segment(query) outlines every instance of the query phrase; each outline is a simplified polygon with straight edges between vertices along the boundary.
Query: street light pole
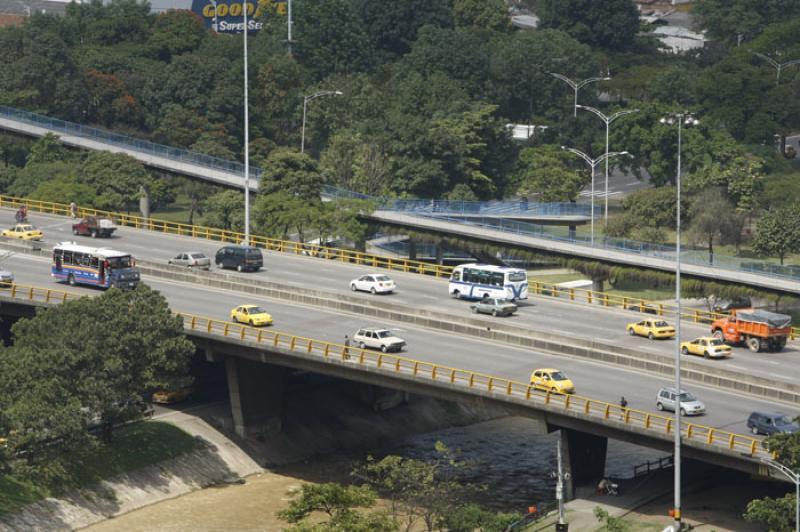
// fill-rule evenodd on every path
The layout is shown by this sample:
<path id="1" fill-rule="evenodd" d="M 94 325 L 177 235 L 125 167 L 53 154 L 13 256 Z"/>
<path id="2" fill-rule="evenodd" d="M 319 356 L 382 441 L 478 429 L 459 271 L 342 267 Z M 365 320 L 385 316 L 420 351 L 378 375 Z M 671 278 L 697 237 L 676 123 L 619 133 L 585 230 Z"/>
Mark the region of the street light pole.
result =
<path id="1" fill-rule="evenodd" d="M 780 84 L 780 79 L 782 70 L 786 67 L 800 64 L 800 59 L 791 60 L 783 63 L 778 62 L 772 58 L 764 54 L 757 52 L 753 52 L 754 55 L 767 61 L 772 67 L 776 69 L 776 85 Z"/>
<path id="2" fill-rule="evenodd" d="M 606 125 L 605 144 L 605 152 L 606 156 L 605 165 L 605 193 L 604 216 L 604 226 L 607 226 L 608 221 L 609 171 L 609 163 L 608 159 L 609 147 L 609 138 L 610 124 L 615 120 L 620 117 L 639 112 L 639 109 L 625 110 L 616 112 L 610 115 L 606 115 L 594 107 L 589 106 L 577 105 L 576 107 L 593 113 L 599 117 Z"/>
<path id="3" fill-rule="evenodd" d="M 675 409 L 674 448 L 674 506 L 673 510 L 674 528 L 676 532 L 681 531 L 681 414 L 680 410 L 681 386 L 681 352 L 680 348 L 681 340 L 681 206 L 682 142 L 682 130 L 684 125 L 689 126 L 695 126 L 700 122 L 687 112 L 670 114 L 659 121 L 663 124 L 673 125 L 677 122 L 678 128 L 676 190 L 676 285 L 675 289 L 676 307 L 676 313 L 675 382 L 676 393 L 678 397 L 678 405 Z"/>
<path id="4" fill-rule="evenodd" d="M 304 96 L 303 107 L 303 113 L 301 133 L 301 153 L 304 153 L 305 125 L 306 124 L 307 108 L 308 102 L 316 98 L 326 96 L 342 95 L 343 93 L 337 90 L 335 91 L 320 91 L 308 96 Z"/>
<path id="5" fill-rule="evenodd" d="M 292 0 L 287 0 L 287 35 L 288 53 L 290 57 L 292 54 L 292 26 L 293 22 L 292 17 Z"/>
<path id="6" fill-rule="evenodd" d="M 248 30 L 247 13 L 248 1 L 243 1 L 243 19 L 244 23 L 243 34 L 244 74 L 244 175 L 244 200 L 245 204 L 244 215 L 244 244 L 249 246 L 250 238 L 250 214 L 249 195 L 250 191 L 249 172 L 249 114 L 248 91 L 248 57 L 247 38 Z"/>
<path id="7" fill-rule="evenodd" d="M 795 505 L 795 531 L 800 532 L 800 475 L 784 465 L 773 460 L 761 458 L 761 462 L 770 467 L 775 469 L 792 481 L 795 485 L 796 504 Z"/>
<path id="8" fill-rule="evenodd" d="M 579 81 L 575 81 L 561 74 L 555 73 L 549 73 L 554 77 L 568 84 L 574 90 L 574 117 L 577 117 L 578 99 L 578 93 L 581 88 L 590 83 L 601 81 L 607 81 L 611 79 L 609 76 L 603 77 L 595 77 L 589 78 Z"/>
<path id="9" fill-rule="evenodd" d="M 591 182 L 590 201 L 591 205 L 590 224 L 590 237 L 591 245 L 594 246 L 594 221 L 595 213 L 594 204 L 595 188 L 594 184 L 595 180 L 595 169 L 598 164 L 609 159 L 609 158 L 623 155 L 631 157 L 633 156 L 626 151 L 618 152 L 613 152 L 607 153 L 593 160 L 590 156 L 583 152 L 574 148 L 562 146 L 562 150 L 568 151 L 582 158 L 591 168 Z"/>

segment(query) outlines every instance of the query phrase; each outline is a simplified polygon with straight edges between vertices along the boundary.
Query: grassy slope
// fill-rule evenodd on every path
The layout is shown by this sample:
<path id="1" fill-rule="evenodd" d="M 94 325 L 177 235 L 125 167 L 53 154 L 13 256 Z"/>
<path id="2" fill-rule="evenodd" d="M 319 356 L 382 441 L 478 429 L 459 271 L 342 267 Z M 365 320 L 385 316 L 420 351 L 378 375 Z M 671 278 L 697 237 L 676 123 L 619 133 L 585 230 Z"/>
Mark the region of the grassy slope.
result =
<path id="1" fill-rule="evenodd" d="M 173 458 L 198 448 L 201 444 L 198 440 L 174 426 L 163 422 L 150 421 L 129 425 L 117 430 L 112 443 L 92 452 L 77 452 L 69 468 L 72 474 L 72 483 L 76 488 L 83 487 L 104 479 Z M 23 506 L 54 494 L 44 486 L 40 486 L 6 475 L 0 477 L 0 513 L 7 513 L 17 511 Z"/>

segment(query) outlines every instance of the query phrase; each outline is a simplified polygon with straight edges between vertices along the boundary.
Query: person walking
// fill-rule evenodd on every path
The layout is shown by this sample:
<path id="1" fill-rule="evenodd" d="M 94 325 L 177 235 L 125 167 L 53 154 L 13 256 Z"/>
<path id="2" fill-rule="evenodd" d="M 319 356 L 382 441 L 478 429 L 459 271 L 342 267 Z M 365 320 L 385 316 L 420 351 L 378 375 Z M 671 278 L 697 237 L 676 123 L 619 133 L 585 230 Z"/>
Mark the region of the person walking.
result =
<path id="1" fill-rule="evenodd" d="M 349 356 L 350 340 L 348 335 L 345 335 L 343 355 L 344 360 L 349 360 Z"/>
<path id="2" fill-rule="evenodd" d="M 69 206 L 71 219 L 75 219 L 77 216 L 77 204 L 73 201 L 72 201 Z"/>
<path id="3" fill-rule="evenodd" d="M 620 400 L 620 407 L 624 409 L 627 408 L 628 404 L 628 402 L 624 396 L 622 396 Z"/>

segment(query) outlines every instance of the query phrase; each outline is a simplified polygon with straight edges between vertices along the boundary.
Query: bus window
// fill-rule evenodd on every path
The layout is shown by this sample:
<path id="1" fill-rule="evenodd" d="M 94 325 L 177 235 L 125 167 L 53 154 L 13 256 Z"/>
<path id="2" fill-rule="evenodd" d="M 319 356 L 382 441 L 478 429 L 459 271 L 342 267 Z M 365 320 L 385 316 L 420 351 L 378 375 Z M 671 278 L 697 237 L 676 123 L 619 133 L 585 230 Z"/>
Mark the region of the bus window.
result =
<path id="1" fill-rule="evenodd" d="M 461 279 L 461 272 L 459 271 L 455 271 L 452 273 L 451 280 L 456 281 L 460 281 Z"/>
<path id="2" fill-rule="evenodd" d="M 73 261 L 73 253 L 70 251 L 66 251 L 66 249 L 63 253 L 63 264 L 66 265 L 71 265 L 73 264 L 72 259 Z"/>
<path id="3" fill-rule="evenodd" d="M 495 286 L 503 286 L 504 284 L 504 274 L 500 272 L 492 272 L 490 273 L 491 277 L 491 284 Z"/>

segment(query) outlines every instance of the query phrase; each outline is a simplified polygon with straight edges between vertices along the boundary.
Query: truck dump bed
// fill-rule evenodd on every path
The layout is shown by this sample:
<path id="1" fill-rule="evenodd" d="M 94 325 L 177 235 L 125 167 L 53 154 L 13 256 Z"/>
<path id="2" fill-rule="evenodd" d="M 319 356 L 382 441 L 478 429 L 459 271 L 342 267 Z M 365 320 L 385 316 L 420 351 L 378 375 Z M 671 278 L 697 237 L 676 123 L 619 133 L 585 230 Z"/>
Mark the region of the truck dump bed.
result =
<path id="1" fill-rule="evenodd" d="M 736 316 L 741 320 L 765 324 L 774 329 L 779 329 L 788 327 L 791 322 L 791 316 L 762 310 L 740 310 L 736 312 Z"/>

